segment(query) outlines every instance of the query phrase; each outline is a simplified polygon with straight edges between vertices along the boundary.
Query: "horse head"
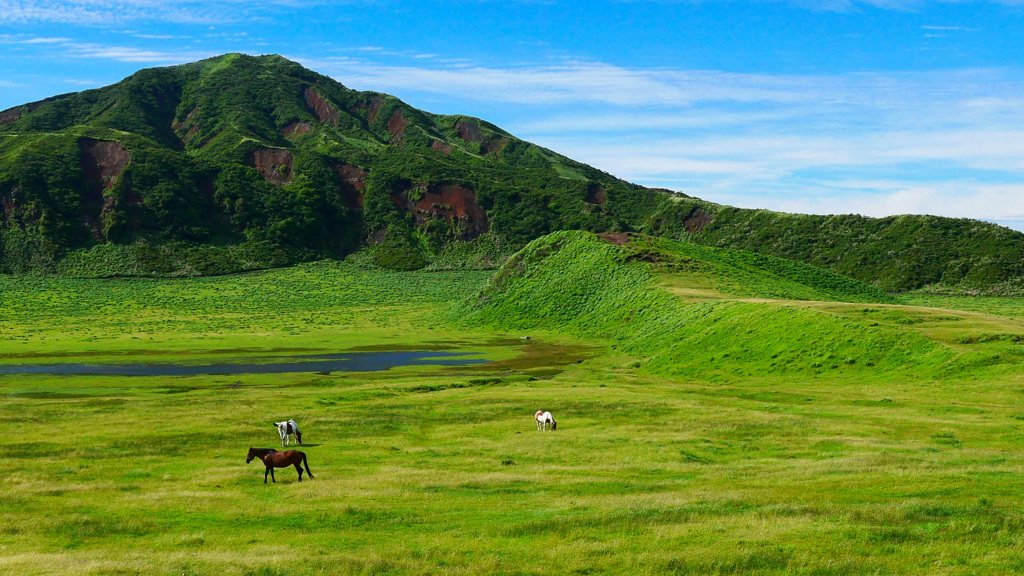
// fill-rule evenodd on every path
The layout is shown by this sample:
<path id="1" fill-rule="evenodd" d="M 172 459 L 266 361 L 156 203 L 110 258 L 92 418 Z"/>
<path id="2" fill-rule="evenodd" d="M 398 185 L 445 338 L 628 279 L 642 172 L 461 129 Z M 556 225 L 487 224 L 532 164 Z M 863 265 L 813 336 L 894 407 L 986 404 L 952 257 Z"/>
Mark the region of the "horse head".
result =
<path id="1" fill-rule="evenodd" d="M 295 435 L 297 440 L 300 445 L 302 444 L 302 436 L 301 432 L 296 429 L 295 431 Z"/>
<path id="2" fill-rule="evenodd" d="M 252 460 L 258 456 L 258 454 L 255 448 L 250 447 L 247 455 L 246 462 L 247 464 L 251 462 Z"/>

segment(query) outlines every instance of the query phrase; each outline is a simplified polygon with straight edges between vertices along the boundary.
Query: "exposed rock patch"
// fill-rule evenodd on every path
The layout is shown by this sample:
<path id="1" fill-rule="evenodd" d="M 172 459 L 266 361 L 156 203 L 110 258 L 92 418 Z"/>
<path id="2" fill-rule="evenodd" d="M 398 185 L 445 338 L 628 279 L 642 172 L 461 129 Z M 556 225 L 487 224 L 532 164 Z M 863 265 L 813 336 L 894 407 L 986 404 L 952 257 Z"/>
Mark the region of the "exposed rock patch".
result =
<path id="1" fill-rule="evenodd" d="M 603 187 L 595 185 L 588 186 L 587 195 L 585 201 L 591 204 L 604 205 L 607 201 L 607 194 Z"/>
<path id="2" fill-rule="evenodd" d="M 339 113 L 326 99 L 325 100 L 313 86 L 307 86 L 303 93 L 304 98 L 311 112 L 319 121 L 328 123 L 337 126 L 339 118 Z"/>
<path id="3" fill-rule="evenodd" d="M 460 138 L 468 142 L 483 143 L 486 139 L 479 127 L 478 123 L 474 120 L 462 119 L 455 124 Z"/>
<path id="4" fill-rule="evenodd" d="M 292 169 L 293 159 L 291 154 L 288 150 L 275 148 L 265 148 L 257 150 L 253 153 L 253 166 L 266 180 L 275 184 L 282 185 L 290 182 L 292 178 Z"/>
<path id="5" fill-rule="evenodd" d="M 282 131 L 283 136 L 290 139 L 295 138 L 308 133 L 312 131 L 312 127 L 310 124 L 303 122 L 295 122 L 286 126 Z"/>
<path id="6" fill-rule="evenodd" d="M 429 218 L 440 217 L 459 224 L 463 229 L 462 239 L 472 239 L 488 231 L 489 227 L 486 211 L 476 202 L 475 193 L 472 189 L 455 185 L 445 185 L 423 193 L 422 197 L 413 205 L 413 212 L 418 224 L 425 223 Z"/>
<path id="7" fill-rule="evenodd" d="M 439 151 L 447 155 L 451 154 L 453 150 L 452 146 L 439 140 L 434 140 L 431 144 L 431 148 L 435 150 Z"/>
<path id="8" fill-rule="evenodd" d="M 131 160 L 130 153 L 117 142 L 84 138 L 79 141 L 79 146 L 82 152 L 81 164 L 86 180 L 98 182 L 103 190 L 107 190 L 113 187 L 117 179 Z"/>
<path id="9" fill-rule="evenodd" d="M 114 208 L 115 198 L 104 193 L 112 188 L 131 160 L 130 153 L 117 142 L 82 138 L 78 143 L 81 151 L 80 162 L 87 184 L 83 200 L 83 211 L 81 220 L 84 225 L 92 230 L 93 236 L 97 239 L 101 238 L 101 222 L 105 220 L 107 214 Z"/>
<path id="10" fill-rule="evenodd" d="M 392 134 L 392 142 L 400 143 L 400 142 L 404 141 L 404 128 L 411 123 L 403 117 L 401 109 L 396 109 L 392 114 L 388 121 L 387 127 L 389 132 Z"/>
<path id="11" fill-rule="evenodd" d="M 346 203 L 350 209 L 357 210 L 361 209 L 363 205 L 365 185 L 366 171 L 359 167 L 345 163 L 332 165 L 332 168 L 338 176 L 341 182 L 341 190 Z"/>
<path id="12" fill-rule="evenodd" d="M 692 215 L 683 222 L 688 231 L 692 233 L 698 232 L 715 218 L 715 214 L 710 214 L 700 211 Z"/>
<path id="13" fill-rule="evenodd" d="M 455 126 L 460 138 L 467 142 L 478 143 L 480 144 L 481 153 L 485 154 L 499 151 L 507 145 L 508 139 L 503 137 L 495 138 L 491 138 L 484 134 L 479 125 L 475 120 L 469 119 L 462 119 L 457 122 Z"/>
<path id="14" fill-rule="evenodd" d="M 21 105 L 0 112 L 0 125 L 4 125 L 12 123 L 21 118 L 23 114 Z"/>
<path id="15" fill-rule="evenodd" d="M 0 125 L 12 123 L 22 117 L 24 113 L 30 113 L 38 109 L 44 105 L 57 99 L 59 97 L 50 97 L 38 101 L 0 111 Z"/>
<path id="16" fill-rule="evenodd" d="M 385 99 L 380 95 L 375 95 L 370 98 L 369 102 L 358 102 L 351 108 L 358 114 L 365 111 L 367 124 L 372 123 L 377 117 Z"/>
<path id="17" fill-rule="evenodd" d="M 187 114 L 183 121 L 174 120 L 171 125 L 173 131 L 177 134 L 179 134 L 179 139 L 183 145 L 201 130 L 198 122 L 194 122 L 194 118 L 200 108 L 196 107 Z M 182 136 L 181 132 L 187 125 L 188 127 L 187 131 Z"/>
<path id="18" fill-rule="evenodd" d="M 626 244 L 629 240 L 628 234 L 624 233 L 604 233 L 602 234 L 598 234 L 598 237 L 612 244 L 620 246 Z"/>

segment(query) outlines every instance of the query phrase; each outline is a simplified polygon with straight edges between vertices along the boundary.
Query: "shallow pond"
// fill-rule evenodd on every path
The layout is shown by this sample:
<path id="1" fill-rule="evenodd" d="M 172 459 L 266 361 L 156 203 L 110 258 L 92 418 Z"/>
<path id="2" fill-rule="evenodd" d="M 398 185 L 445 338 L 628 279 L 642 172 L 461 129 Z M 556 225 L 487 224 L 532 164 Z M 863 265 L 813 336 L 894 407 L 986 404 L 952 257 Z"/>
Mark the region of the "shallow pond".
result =
<path id="1" fill-rule="evenodd" d="M 144 364 L 110 365 L 71 363 L 41 364 L 20 364 L 0 365 L 0 374 L 23 374 L 27 373 L 132 376 L 177 376 L 259 374 L 317 372 L 365 372 L 386 370 L 395 367 L 425 365 L 458 366 L 487 363 L 487 359 L 450 358 L 456 356 L 468 356 L 474 353 L 434 351 L 385 351 L 381 352 L 353 352 L 330 354 L 274 357 L 259 363 L 233 363 L 200 365 L 178 364 Z"/>

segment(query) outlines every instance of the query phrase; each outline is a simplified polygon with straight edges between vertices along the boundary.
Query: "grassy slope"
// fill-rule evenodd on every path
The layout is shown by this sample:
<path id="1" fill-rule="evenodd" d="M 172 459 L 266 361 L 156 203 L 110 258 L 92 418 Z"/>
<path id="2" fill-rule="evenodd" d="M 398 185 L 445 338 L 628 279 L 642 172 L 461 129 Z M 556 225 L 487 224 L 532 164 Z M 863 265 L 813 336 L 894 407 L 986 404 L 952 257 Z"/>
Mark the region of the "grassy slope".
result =
<path id="1" fill-rule="evenodd" d="M 130 357 L 205 362 L 278 349 L 459 342 L 504 360 L 487 369 L 406 368 L 385 373 L 167 378 L 0 376 L 0 450 L 0 572 L 23 574 L 214 574 L 247 575 L 366 574 L 1009 574 L 1021 571 L 1024 536 L 1021 378 L 1012 340 L 971 340 L 974 334 L 1024 334 L 1019 318 L 985 313 L 1008 309 L 1005 301 L 972 300 L 973 312 L 884 303 L 888 297 L 852 285 L 840 293 L 797 267 L 776 276 L 755 273 L 744 255 L 637 241 L 620 248 L 581 234 L 564 234 L 536 243 L 472 300 L 475 328 L 450 325 L 442 312 L 487 280 L 483 273 L 395 273 L 338 265 L 310 265 L 253 275 L 168 281 L 0 279 L 3 362 Z M 768 370 L 771 360 L 732 356 L 715 371 L 701 371 L 676 356 L 646 357 L 651 347 L 680 332 L 680 313 L 702 309 L 700 341 L 688 351 L 718 357 L 740 343 L 755 345 L 746 331 L 781 326 L 765 341 L 798 349 L 839 330 L 882 346 L 886 337 L 909 343 L 919 370 L 861 363 L 823 370 L 804 363 Z M 293 416 L 303 425 L 314 480 L 297 484 L 292 471 L 280 470 L 278 484 L 263 486 L 257 464 L 243 464 L 247 446 L 273 446 L 277 438 L 270 421 Z M 935 348 L 953 350 L 990 358 L 968 372 L 928 361 Z M 536 408 L 552 409 L 560 423 L 558 433 L 536 433 L 530 417 Z M 534 337 L 507 347 L 499 324 Z M 551 266 L 563 267 L 559 283 L 548 287 Z M 814 295 L 857 303 L 795 299 Z M 516 307 L 538 315 L 532 324 Z"/>
<path id="2" fill-rule="evenodd" d="M 624 350 L 642 357 L 645 367 L 657 374 L 679 376 L 805 372 L 922 369 L 938 369 L 954 355 L 949 350 L 912 331 L 882 324 L 868 317 L 836 313 L 788 301 L 799 300 L 893 303 L 893 297 L 863 284 L 812 267 L 761 255 L 676 243 L 666 240 L 639 239 L 619 248 L 587 233 L 565 232 L 539 239 L 512 258 L 460 313 L 465 321 L 504 327 L 565 330 L 581 336 L 602 338 L 619 343 Z"/>

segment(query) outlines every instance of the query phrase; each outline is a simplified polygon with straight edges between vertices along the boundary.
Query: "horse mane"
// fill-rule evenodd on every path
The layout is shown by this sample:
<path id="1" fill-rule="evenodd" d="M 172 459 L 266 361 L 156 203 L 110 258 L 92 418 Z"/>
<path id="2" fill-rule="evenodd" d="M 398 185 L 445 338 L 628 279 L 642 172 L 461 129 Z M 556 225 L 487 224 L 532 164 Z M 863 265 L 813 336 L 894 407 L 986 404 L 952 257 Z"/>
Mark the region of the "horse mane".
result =
<path id="1" fill-rule="evenodd" d="M 274 452 L 276 452 L 276 450 L 272 448 L 250 448 L 250 451 L 262 455 Z"/>

